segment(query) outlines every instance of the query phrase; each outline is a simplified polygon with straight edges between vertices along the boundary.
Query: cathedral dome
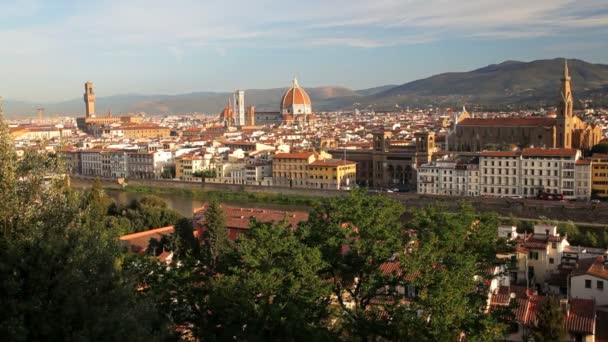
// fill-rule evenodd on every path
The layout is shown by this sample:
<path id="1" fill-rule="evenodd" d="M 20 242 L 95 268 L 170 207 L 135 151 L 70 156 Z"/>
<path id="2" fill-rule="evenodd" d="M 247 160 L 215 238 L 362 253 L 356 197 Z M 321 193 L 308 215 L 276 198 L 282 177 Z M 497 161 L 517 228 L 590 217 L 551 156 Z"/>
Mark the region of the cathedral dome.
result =
<path id="1" fill-rule="evenodd" d="M 281 106 L 281 112 L 284 114 L 311 114 L 311 101 L 309 96 L 304 89 L 301 88 L 298 84 L 297 79 L 294 79 L 292 87 L 286 91 L 286 92 L 283 96 Z"/>

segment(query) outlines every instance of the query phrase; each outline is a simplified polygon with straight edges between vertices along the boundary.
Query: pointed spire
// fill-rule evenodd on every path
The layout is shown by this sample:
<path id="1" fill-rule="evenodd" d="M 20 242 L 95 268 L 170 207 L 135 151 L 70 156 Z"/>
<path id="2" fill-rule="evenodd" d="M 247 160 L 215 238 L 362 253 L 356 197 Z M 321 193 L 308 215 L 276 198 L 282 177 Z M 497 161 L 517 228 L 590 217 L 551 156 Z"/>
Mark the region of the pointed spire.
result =
<path id="1" fill-rule="evenodd" d="M 568 63 L 566 59 L 565 58 L 564 66 L 564 70 L 563 81 L 567 81 L 571 79 L 570 74 L 569 76 L 569 72 Z"/>

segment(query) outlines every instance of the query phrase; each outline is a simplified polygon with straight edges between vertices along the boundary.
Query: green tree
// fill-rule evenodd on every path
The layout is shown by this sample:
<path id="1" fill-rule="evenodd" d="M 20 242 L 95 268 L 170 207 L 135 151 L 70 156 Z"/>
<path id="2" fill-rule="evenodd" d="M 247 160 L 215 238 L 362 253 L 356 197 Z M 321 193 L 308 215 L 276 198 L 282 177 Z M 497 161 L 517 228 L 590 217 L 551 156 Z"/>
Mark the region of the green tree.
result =
<path id="1" fill-rule="evenodd" d="M 571 221 L 566 221 L 568 222 L 561 222 L 557 225 L 559 234 L 563 236 L 567 235 L 569 239 L 576 238 L 580 235 L 580 231 L 576 225 Z"/>
<path id="2" fill-rule="evenodd" d="M 595 145 L 594 145 L 591 150 L 591 153 L 606 154 L 608 153 L 608 143 L 600 143 Z"/>
<path id="3" fill-rule="evenodd" d="M 328 328 L 328 307 L 331 291 L 331 284 L 320 278 L 317 274 L 324 266 L 319 249 L 304 245 L 284 222 L 276 223 L 252 221 L 244 239 L 238 240 L 234 253 L 233 262 L 223 275 L 213 278 L 209 304 L 214 318 L 212 326 L 222 328 L 210 331 L 214 336 L 207 338 L 266 341 L 327 340 L 331 338 Z"/>
<path id="4" fill-rule="evenodd" d="M 67 188 L 56 163 L 48 161 L 46 155 L 27 150 L 25 158 L 15 159 L 13 147 L 7 135 L 6 126 L 0 120 L 0 199 L 0 214 L 2 229 L 0 240 L 0 336 L 9 341 L 54 340 L 68 341 L 77 340 L 123 340 L 127 336 L 135 340 L 154 340 L 164 338 L 165 326 L 148 301 L 137 300 L 133 279 L 124 273 L 120 263 L 122 256 L 115 237 L 110 237 L 94 227 L 88 227 L 83 224 L 88 213 L 81 210 L 80 205 L 83 201 L 78 194 Z"/>
<path id="5" fill-rule="evenodd" d="M 559 300 L 554 297 L 548 297 L 543 302 L 538 313 L 536 323 L 532 330 L 532 334 L 534 341 L 543 342 L 566 342 L 568 334 L 564 324 L 564 314 L 561 310 Z"/>
<path id="6" fill-rule="evenodd" d="M 503 249 L 504 241 L 497 238 L 498 218 L 494 215 L 476 215 L 470 206 L 464 205 L 456 215 L 435 207 L 415 211 L 408 226 L 415 230 L 417 237 L 415 245 L 403 260 L 403 269 L 412 277 L 407 285 L 414 286 L 416 294 L 409 306 L 400 306 L 395 309 L 396 330 L 393 338 L 401 340 L 408 339 L 419 341 L 457 341 L 464 337 L 470 341 L 492 341 L 500 338 L 504 328 L 494 315 L 485 313 L 487 302 L 487 287 L 483 281 L 492 277 L 486 270 L 501 265 L 496 258 L 496 249 Z"/>
<path id="7" fill-rule="evenodd" d="M 213 200 L 209 202 L 207 211 L 205 211 L 203 237 L 204 249 L 205 255 L 208 261 L 208 265 L 211 272 L 214 273 L 217 269 L 221 256 L 227 252 L 230 246 L 228 235 L 228 229 L 226 225 L 225 216 L 220 204 L 217 201 Z"/>
<path id="8" fill-rule="evenodd" d="M 322 277 L 332 285 L 333 294 L 338 301 L 337 316 L 340 324 L 352 338 L 356 337 L 363 340 L 382 332 L 382 326 L 386 323 L 384 319 L 377 320 L 378 315 L 374 314 L 375 309 L 374 300 L 388 286 L 397 284 L 398 279 L 395 275 L 383 273 L 381 265 L 402 253 L 407 239 L 401 217 L 404 211 L 401 205 L 385 196 L 372 196 L 362 189 L 350 191 L 349 196 L 343 196 L 324 199 L 314 206 L 306 223 L 301 226 L 298 232 L 304 242 L 311 248 L 320 248 L 324 260 L 326 264 L 321 273 Z"/>

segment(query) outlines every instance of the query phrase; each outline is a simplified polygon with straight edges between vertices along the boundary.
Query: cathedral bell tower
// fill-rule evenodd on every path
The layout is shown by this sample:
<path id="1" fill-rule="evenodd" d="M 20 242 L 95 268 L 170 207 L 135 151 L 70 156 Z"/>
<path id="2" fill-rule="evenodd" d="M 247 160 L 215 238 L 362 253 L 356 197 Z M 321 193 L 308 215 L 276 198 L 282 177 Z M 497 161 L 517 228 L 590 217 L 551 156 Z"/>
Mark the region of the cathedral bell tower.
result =
<path id="1" fill-rule="evenodd" d="M 564 74 L 561 80 L 561 92 L 560 90 L 561 100 L 558 108 L 557 119 L 557 147 L 564 148 L 572 148 L 573 114 L 573 99 L 571 87 L 571 79 L 569 72 L 567 61 L 566 60 L 564 67 Z"/>

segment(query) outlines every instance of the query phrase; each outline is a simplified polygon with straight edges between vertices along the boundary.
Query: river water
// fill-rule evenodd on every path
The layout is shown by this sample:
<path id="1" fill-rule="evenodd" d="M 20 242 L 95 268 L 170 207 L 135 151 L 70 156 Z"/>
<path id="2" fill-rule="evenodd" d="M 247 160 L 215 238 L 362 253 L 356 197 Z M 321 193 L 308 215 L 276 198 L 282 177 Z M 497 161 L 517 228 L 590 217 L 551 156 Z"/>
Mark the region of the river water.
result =
<path id="1" fill-rule="evenodd" d="M 203 206 L 204 202 L 205 201 L 193 199 L 189 197 L 172 194 L 164 194 L 158 197 L 164 200 L 168 207 L 175 210 L 185 217 L 191 217 L 194 210 Z M 249 203 L 245 204 L 239 203 L 226 202 L 225 204 L 239 207 L 267 209 L 290 210 L 307 211 L 308 208 L 301 206 L 287 205 L 267 204 Z M 118 203 L 124 205 L 129 203 L 134 200 L 138 200 L 147 195 L 148 194 L 132 193 L 123 191 L 106 189 L 105 192 Z"/>
<path id="2" fill-rule="evenodd" d="M 168 207 L 175 210 L 185 217 L 191 217 L 193 213 L 194 209 L 202 207 L 204 202 L 181 196 L 171 195 L 165 195 L 158 197 L 164 200 Z M 123 191 L 113 190 L 105 190 L 107 194 L 119 204 L 126 205 L 134 200 L 138 200 L 147 195 L 146 194 L 132 193 L 128 193 Z"/>

